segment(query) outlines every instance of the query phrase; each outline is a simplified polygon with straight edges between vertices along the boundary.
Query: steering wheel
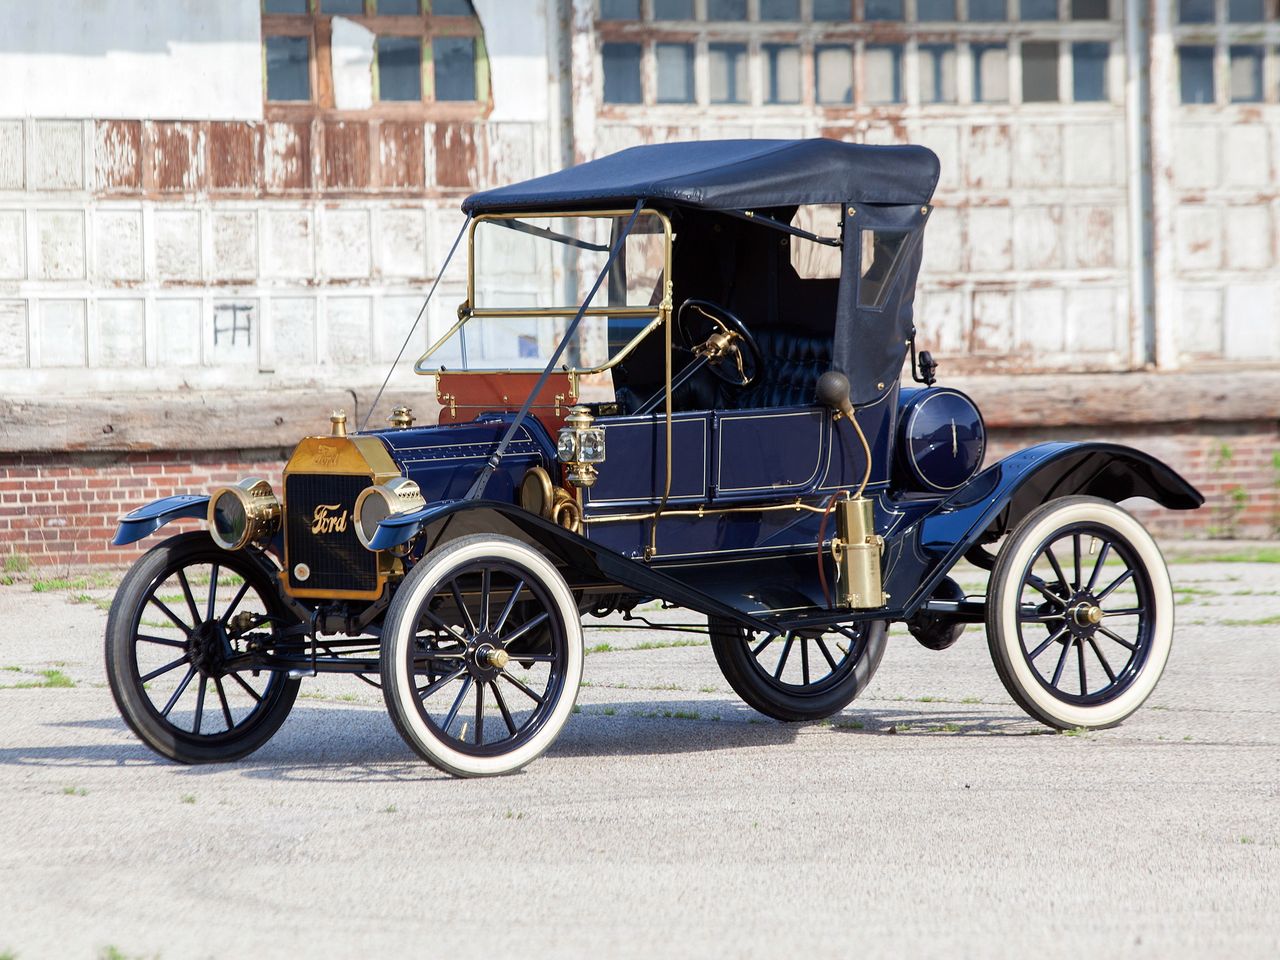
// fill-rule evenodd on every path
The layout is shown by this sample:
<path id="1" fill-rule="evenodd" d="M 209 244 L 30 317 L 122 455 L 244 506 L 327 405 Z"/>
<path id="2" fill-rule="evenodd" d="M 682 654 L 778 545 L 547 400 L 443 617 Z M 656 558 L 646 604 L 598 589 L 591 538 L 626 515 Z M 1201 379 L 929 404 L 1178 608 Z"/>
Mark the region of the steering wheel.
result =
<path id="1" fill-rule="evenodd" d="M 741 319 L 724 307 L 707 300 L 689 299 L 683 302 L 677 311 L 675 327 L 684 346 L 697 355 L 708 357 L 707 368 L 718 378 L 734 387 L 744 387 L 753 383 L 763 366 L 762 355 L 758 344 Z"/>

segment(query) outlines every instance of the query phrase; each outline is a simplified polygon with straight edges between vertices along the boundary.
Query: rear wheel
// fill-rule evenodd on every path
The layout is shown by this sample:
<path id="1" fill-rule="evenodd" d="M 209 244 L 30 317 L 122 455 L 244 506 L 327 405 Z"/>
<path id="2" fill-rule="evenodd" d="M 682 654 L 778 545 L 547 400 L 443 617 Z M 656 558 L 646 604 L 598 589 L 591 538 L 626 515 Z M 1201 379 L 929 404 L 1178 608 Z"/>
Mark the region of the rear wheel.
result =
<path id="1" fill-rule="evenodd" d="M 279 626 L 295 621 L 284 606 L 268 571 L 254 557 L 218 548 L 204 531 L 177 535 L 159 544 L 136 562 L 120 585 L 109 613 L 105 642 L 106 672 L 113 696 L 126 724 L 147 746 L 169 759 L 185 763 L 225 762 L 241 758 L 262 746 L 287 718 L 300 686 L 284 672 L 254 669 L 252 647 L 261 644 Z"/>
<path id="2" fill-rule="evenodd" d="M 877 669 L 884 652 L 888 625 L 880 620 L 834 628 L 831 633 L 791 632 L 780 634 L 753 633 L 727 620 L 711 617 L 709 623 L 712 648 L 725 679 L 744 702 L 760 712 L 782 721 L 804 721 L 824 718 L 837 713 L 863 692 Z"/>
<path id="3" fill-rule="evenodd" d="M 1156 542 L 1135 518 L 1110 502 L 1090 497 L 1069 497 L 1049 502 L 1026 516 L 1001 548 L 990 580 L 987 611 L 988 644 L 997 671 L 1011 697 L 1033 717 L 1058 729 L 1107 727 L 1120 723 L 1145 701 L 1160 678 L 1171 649 L 1174 605 L 1167 569 Z"/>

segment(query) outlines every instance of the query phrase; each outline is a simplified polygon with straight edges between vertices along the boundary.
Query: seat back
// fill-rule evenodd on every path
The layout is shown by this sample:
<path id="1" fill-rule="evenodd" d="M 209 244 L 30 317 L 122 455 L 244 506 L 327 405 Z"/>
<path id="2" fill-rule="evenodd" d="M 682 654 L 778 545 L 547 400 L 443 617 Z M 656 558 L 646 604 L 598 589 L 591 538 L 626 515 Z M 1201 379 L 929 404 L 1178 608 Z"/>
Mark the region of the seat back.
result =
<path id="1" fill-rule="evenodd" d="M 808 405 L 815 403 L 817 379 L 831 367 L 831 337 L 813 336 L 777 328 L 766 328 L 753 331 L 763 357 L 763 368 L 753 383 L 741 391 L 729 391 L 728 406 L 733 409 L 750 409 L 785 406 Z"/>

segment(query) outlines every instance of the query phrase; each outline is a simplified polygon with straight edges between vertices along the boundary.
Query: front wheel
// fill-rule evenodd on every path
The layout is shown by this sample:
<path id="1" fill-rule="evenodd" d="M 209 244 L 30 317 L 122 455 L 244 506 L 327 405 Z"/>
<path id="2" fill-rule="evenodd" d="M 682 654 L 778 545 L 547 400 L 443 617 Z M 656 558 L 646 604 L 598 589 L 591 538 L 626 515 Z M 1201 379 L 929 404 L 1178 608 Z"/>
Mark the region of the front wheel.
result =
<path id="1" fill-rule="evenodd" d="M 459 777 L 489 776 L 515 772 L 536 758 L 554 741 L 572 711 L 581 679 L 584 651 L 578 609 L 570 590 L 555 566 L 533 548 L 507 537 L 473 534 L 430 553 L 410 571 L 394 596 L 384 624 L 381 659 L 384 698 L 395 726 L 412 749 L 437 768 Z"/>
<path id="2" fill-rule="evenodd" d="M 987 607 L 987 641 L 998 674 L 1011 697 L 1033 717 L 1058 729 L 1111 727 L 1123 721 L 1147 699 L 1162 674 L 1171 649 L 1175 603 L 1166 566 L 1156 542 L 1136 519 L 1110 502 L 1090 497 L 1065 497 L 1046 504 L 1031 512 L 1015 529 L 1001 549 L 990 579 Z"/>
<path id="3" fill-rule="evenodd" d="M 781 634 L 755 634 L 727 620 L 711 617 L 709 623 L 712 648 L 724 678 L 745 703 L 764 714 L 782 721 L 808 721 L 826 718 L 840 711 L 866 689 L 880 662 L 886 645 L 887 625 L 883 620 L 836 627 L 829 633 L 789 632 Z"/>

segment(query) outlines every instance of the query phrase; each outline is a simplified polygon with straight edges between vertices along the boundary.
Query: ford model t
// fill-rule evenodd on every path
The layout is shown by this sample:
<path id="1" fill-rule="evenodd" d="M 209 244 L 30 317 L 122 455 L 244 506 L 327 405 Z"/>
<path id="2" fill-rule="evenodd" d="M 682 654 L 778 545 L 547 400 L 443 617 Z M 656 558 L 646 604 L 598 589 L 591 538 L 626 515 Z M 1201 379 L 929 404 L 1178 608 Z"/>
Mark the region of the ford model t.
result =
<path id="1" fill-rule="evenodd" d="M 983 623 L 996 670 L 1012 698 L 1034 718 L 1055 728 L 1103 727 L 1123 721 L 1152 692 L 1170 653 L 1174 609 L 1167 569 L 1152 537 L 1117 502 L 1144 496 L 1174 510 L 1199 507 L 1202 496 L 1164 464 L 1134 449 L 1103 443 L 1041 443 L 986 467 L 983 418 L 963 392 L 936 385 L 933 358 L 915 348 L 912 302 L 939 164 L 930 150 L 813 140 L 674 143 L 640 147 L 465 200 L 468 287 L 455 324 L 415 365 L 436 380 L 440 423 L 415 427 L 410 411 L 397 407 L 387 429 L 353 430 L 335 413 L 329 434 L 302 439 L 285 467 L 281 489 L 255 477 L 205 494 L 164 498 L 124 516 L 114 542 L 132 543 L 178 517 L 207 517 L 207 530 L 175 535 L 141 557 L 121 585 L 109 618 L 105 648 L 111 687 L 126 722 L 149 747 L 174 760 L 200 762 L 240 758 L 265 742 L 287 717 L 303 676 L 346 671 L 380 686 L 395 726 L 421 757 L 457 776 L 513 772 L 546 750 L 570 716 L 583 671 L 582 619 L 658 600 L 706 616 L 714 655 L 727 681 L 749 706 L 781 721 L 813 720 L 839 712 L 870 683 L 894 621 L 931 649 L 950 647 L 969 623 Z M 967 595 L 948 574 L 962 558 L 988 572 L 986 595 Z"/>

